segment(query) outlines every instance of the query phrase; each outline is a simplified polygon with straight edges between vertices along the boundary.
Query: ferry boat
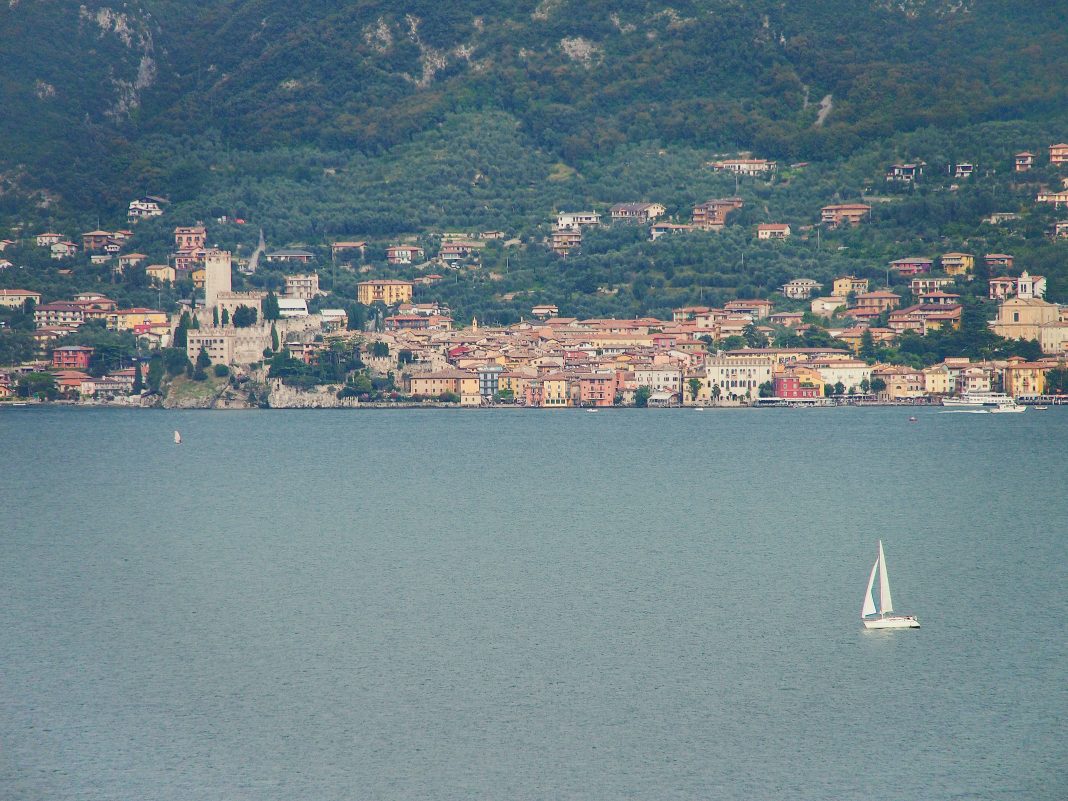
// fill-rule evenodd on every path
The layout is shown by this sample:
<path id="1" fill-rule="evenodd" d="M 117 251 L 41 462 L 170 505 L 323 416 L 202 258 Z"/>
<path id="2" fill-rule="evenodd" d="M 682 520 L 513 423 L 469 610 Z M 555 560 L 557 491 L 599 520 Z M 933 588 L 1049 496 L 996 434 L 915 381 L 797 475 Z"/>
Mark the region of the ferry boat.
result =
<path id="1" fill-rule="evenodd" d="M 942 405 L 946 407 L 969 408 L 997 407 L 1008 405 L 1015 405 L 1015 400 L 1010 396 L 1004 393 L 986 392 L 969 392 L 957 397 L 947 397 L 942 399 Z"/>

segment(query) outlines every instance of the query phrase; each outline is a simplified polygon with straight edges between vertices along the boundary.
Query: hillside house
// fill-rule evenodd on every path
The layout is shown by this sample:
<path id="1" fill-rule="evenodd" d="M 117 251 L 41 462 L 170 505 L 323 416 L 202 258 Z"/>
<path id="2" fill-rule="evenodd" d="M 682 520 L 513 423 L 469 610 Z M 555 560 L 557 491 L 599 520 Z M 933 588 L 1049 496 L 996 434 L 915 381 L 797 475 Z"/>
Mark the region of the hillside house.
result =
<path id="1" fill-rule="evenodd" d="M 377 302 L 389 306 L 405 302 L 410 302 L 412 298 L 413 284 L 409 281 L 384 279 L 379 279 L 361 282 L 357 284 L 357 300 L 364 305 L 370 305 Z"/>
<path id="2" fill-rule="evenodd" d="M 1060 191 L 1053 191 L 1045 190 L 1037 194 L 1036 201 L 1042 203 L 1052 203 L 1056 209 L 1062 205 L 1068 205 L 1068 190 Z"/>
<path id="3" fill-rule="evenodd" d="M 869 287 L 869 283 L 868 279 L 861 279 L 853 275 L 835 278 L 832 284 L 832 295 L 839 298 L 845 298 L 852 294 L 858 294 L 867 292 Z"/>
<path id="4" fill-rule="evenodd" d="M 930 272 L 933 265 L 933 260 L 925 257 L 908 257 L 896 260 L 890 262 L 890 268 L 896 271 L 902 276 L 911 276 Z"/>
<path id="5" fill-rule="evenodd" d="M 459 240 L 442 244 L 438 254 L 443 261 L 461 261 L 466 259 L 473 255 L 477 255 L 480 250 L 485 247 L 485 242 L 467 241 Z"/>
<path id="6" fill-rule="evenodd" d="M 948 277 L 922 277 L 920 278 L 913 278 L 910 283 L 910 290 L 913 295 L 918 296 L 933 292 L 937 292 L 955 283 L 953 279 Z"/>
<path id="7" fill-rule="evenodd" d="M 1034 165 L 1035 154 L 1026 151 L 1018 153 L 1014 156 L 1014 166 L 1016 172 L 1025 172 L 1031 170 Z"/>
<path id="8" fill-rule="evenodd" d="M 285 284 L 284 293 L 286 297 L 307 300 L 313 299 L 323 293 L 319 290 L 319 277 L 317 273 L 309 273 L 307 274 L 300 274 L 288 275 L 284 277 Z"/>
<path id="9" fill-rule="evenodd" d="M 927 165 L 921 161 L 917 163 L 897 164 L 892 165 L 887 171 L 885 177 L 887 182 L 908 183 L 915 183 L 923 174 L 923 168 Z"/>
<path id="10" fill-rule="evenodd" d="M 974 173 L 975 165 L 971 163 L 963 162 L 955 164 L 953 176 L 957 179 L 967 179 Z"/>
<path id="11" fill-rule="evenodd" d="M 365 251 L 366 242 L 360 241 L 353 241 L 340 241 L 332 243 L 331 248 L 332 257 L 336 260 L 348 258 L 357 252 L 361 257 Z"/>
<path id="12" fill-rule="evenodd" d="M 791 236 L 791 228 L 789 224 L 770 223 L 768 224 L 758 224 L 757 229 L 758 240 L 784 240 Z"/>
<path id="13" fill-rule="evenodd" d="M 266 254 L 266 259 L 268 263 L 288 262 L 306 264 L 310 262 L 314 257 L 312 253 L 301 249 L 282 249 Z"/>
<path id="14" fill-rule="evenodd" d="M 82 247 L 86 252 L 102 250 L 114 237 L 112 232 L 100 230 L 88 232 L 82 234 Z"/>
<path id="15" fill-rule="evenodd" d="M 1049 146 L 1049 156 L 1050 164 L 1056 166 L 1068 164 L 1068 144 L 1062 143 Z"/>
<path id="16" fill-rule="evenodd" d="M 204 248 L 206 244 L 206 228 L 202 225 L 196 225 L 192 226 L 182 226 L 174 228 L 175 245 L 175 249 L 179 251 Z"/>
<path id="17" fill-rule="evenodd" d="M 612 221 L 632 221 L 640 223 L 647 223 L 665 214 L 667 208 L 658 203 L 622 203 L 611 206 L 610 211 Z"/>
<path id="18" fill-rule="evenodd" d="M 878 290 L 873 292 L 861 293 L 854 295 L 854 303 L 849 312 L 853 317 L 861 319 L 879 316 L 882 312 L 895 308 L 901 300 L 900 296 L 888 290 Z"/>
<path id="19" fill-rule="evenodd" d="M 553 304 L 540 304 L 532 307 L 531 314 L 540 319 L 545 319 L 559 316 L 559 310 L 557 306 Z"/>
<path id="20" fill-rule="evenodd" d="M 146 262 L 148 255 L 141 253 L 129 253 L 118 257 L 118 267 L 120 272 L 125 271 L 125 269 L 138 266 Z"/>
<path id="21" fill-rule="evenodd" d="M 1013 268 L 1014 264 L 1014 257 L 1008 254 L 992 253 L 984 255 L 984 261 L 988 269 L 993 270 L 1008 270 Z"/>
<path id="22" fill-rule="evenodd" d="M 557 215 L 555 229 L 563 231 L 572 231 L 577 230 L 584 226 L 598 226 L 601 222 L 600 213 L 589 211 L 582 212 L 562 212 Z"/>
<path id="23" fill-rule="evenodd" d="M 61 234 L 49 232 L 36 235 L 35 240 L 37 247 L 49 247 L 64 240 L 64 236 Z"/>
<path id="24" fill-rule="evenodd" d="M 581 246 L 582 236 L 581 232 L 576 229 L 561 229 L 552 231 L 551 244 L 552 250 L 559 255 L 565 256 L 572 250 Z"/>
<path id="25" fill-rule="evenodd" d="M 60 260 L 74 257 L 78 251 L 77 245 L 69 241 L 60 241 L 50 246 L 50 255 L 53 260 Z"/>
<path id="26" fill-rule="evenodd" d="M 145 218 L 163 216 L 162 204 L 166 203 L 163 199 L 150 196 L 146 196 L 130 201 L 128 208 L 127 216 L 130 221 L 135 222 Z"/>
<path id="27" fill-rule="evenodd" d="M 800 300 L 808 300 L 819 289 L 821 285 L 813 279 L 805 278 L 795 278 L 783 285 L 781 289 L 783 295 L 788 298 Z"/>
<path id="28" fill-rule="evenodd" d="M 773 303 L 765 299 L 735 299 L 724 304 L 724 309 L 733 314 L 746 314 L 750 316 L 755 320 L 759 319 L 763 319 L 769 316 L 773 307 Z"/>
<path id="29" fill-rule="evenodd" d="M 736 159 L 727 159 L 708 163 L 716 171 L 724 171 L 750 177 L 768 174 L 776 169 L 776 162 L 763 159 L 740 158 Z"/>
<path id="30" fill-rule="evenodd" d="M 870 218 L 871 206 L 866 204 L 835 204 L 826 206 L 821 209 L 821 222 L 835 228 L 842 224 L 858 225 Z"/>
<path id="31" fill-rule="evenodd" d="M 27 300 L 32 300 L 35 306 L 40 304 L 43 295 L 39 292 L 19 289 L 0 289 L 0 307 L 11 308 L 23 307 Z"/>
<path id="32" fill-rule="evenodd" d="M 394 265 L 409 265 L 424 258 L 424 250 L 420 247 L 412 245 L 397 245 L 386 248 L 386 255 L 387 263 Z"/>
<path id="33" fill-rule="evenodd" d="M 145 270 L 146 276 L 153 285 L 160 286 L 166 284 L 173 284 L 176 280 L 176 272 L 175 268 L 165 264 L 157 264 L 153 265 L 148 265 Z"/>
<path id="34" fill-rule="evenodd" d="M 940 261 L 942 270 L 948 275 L 953 276 L 958 276 L 965 275 L 973 270 L 975 257 L 971 254 L 955 252 L 942 254 Z"/>
<path id="35" fill-rule="evenodd" d="M 675 224 L 667 222 L 661 222 L 652 224 L 650 231 L 650 238 L 653 241 L 664 235 L 685 232 L 693 230 L 693 226 L 688 224 Z"/>
<path id="36" fill-rule="evenodd" d="M 710 200 L 695 206 L 692 215 L 692 227 L 703 230 L 721 230 L 726 224 L 728 214 L 743 207 L 744 201 L 740 198 L 733 197 L 731 198 Z"/>

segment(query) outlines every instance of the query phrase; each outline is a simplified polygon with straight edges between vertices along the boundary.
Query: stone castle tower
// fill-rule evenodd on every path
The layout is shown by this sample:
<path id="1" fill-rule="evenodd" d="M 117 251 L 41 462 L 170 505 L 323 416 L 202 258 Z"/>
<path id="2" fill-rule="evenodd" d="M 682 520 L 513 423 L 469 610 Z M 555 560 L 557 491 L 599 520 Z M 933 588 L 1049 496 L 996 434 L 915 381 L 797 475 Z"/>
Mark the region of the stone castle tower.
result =
<path id="1" fill-rule="evenodd" d="M 204 258 L 205 274 L 205 308 L 209 310 L 217 306 L 220 293 L 230 293 L 232 288 L 231 277 L 231 252 L 211 249 L 207 251 Z"/>

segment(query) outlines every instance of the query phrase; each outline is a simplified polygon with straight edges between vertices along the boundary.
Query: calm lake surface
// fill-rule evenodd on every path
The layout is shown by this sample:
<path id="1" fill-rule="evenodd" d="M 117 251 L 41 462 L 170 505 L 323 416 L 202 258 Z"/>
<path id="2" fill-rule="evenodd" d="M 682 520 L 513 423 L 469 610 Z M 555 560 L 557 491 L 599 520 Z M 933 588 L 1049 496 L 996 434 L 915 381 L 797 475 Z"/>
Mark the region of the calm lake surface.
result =
<path id="1" fill-rule="evenodd" d="M 32 408 L 0 411 L 0 800 L 329 801 L 336 799 L 1068 799 L 1068 466 L 1068 408 L 997 416 L 886 409 L 604 411 L 370 411 L 174 412 Z M 896 606 L 921 618 L 919 631 L 864 632 L 857 618 L 879 536 L 884 540 Z"/>

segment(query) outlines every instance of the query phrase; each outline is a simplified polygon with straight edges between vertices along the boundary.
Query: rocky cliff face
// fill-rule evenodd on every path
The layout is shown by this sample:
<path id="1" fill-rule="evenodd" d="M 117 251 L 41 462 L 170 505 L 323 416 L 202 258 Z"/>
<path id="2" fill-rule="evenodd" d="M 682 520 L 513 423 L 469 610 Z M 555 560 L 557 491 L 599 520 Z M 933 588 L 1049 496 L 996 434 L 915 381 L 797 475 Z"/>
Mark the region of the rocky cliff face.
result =
<path id="1" fill-rule="evenodd" d="M 306 391 L 284 385 L 280 380 L 276 379 L 269 382 L 270 387 L 269 402 L 270 408 L 354 408 L 360 406 L 357 398 L 344 398 L 340 400 L 337 396 L 338 386 L 325 386 Z"/>

